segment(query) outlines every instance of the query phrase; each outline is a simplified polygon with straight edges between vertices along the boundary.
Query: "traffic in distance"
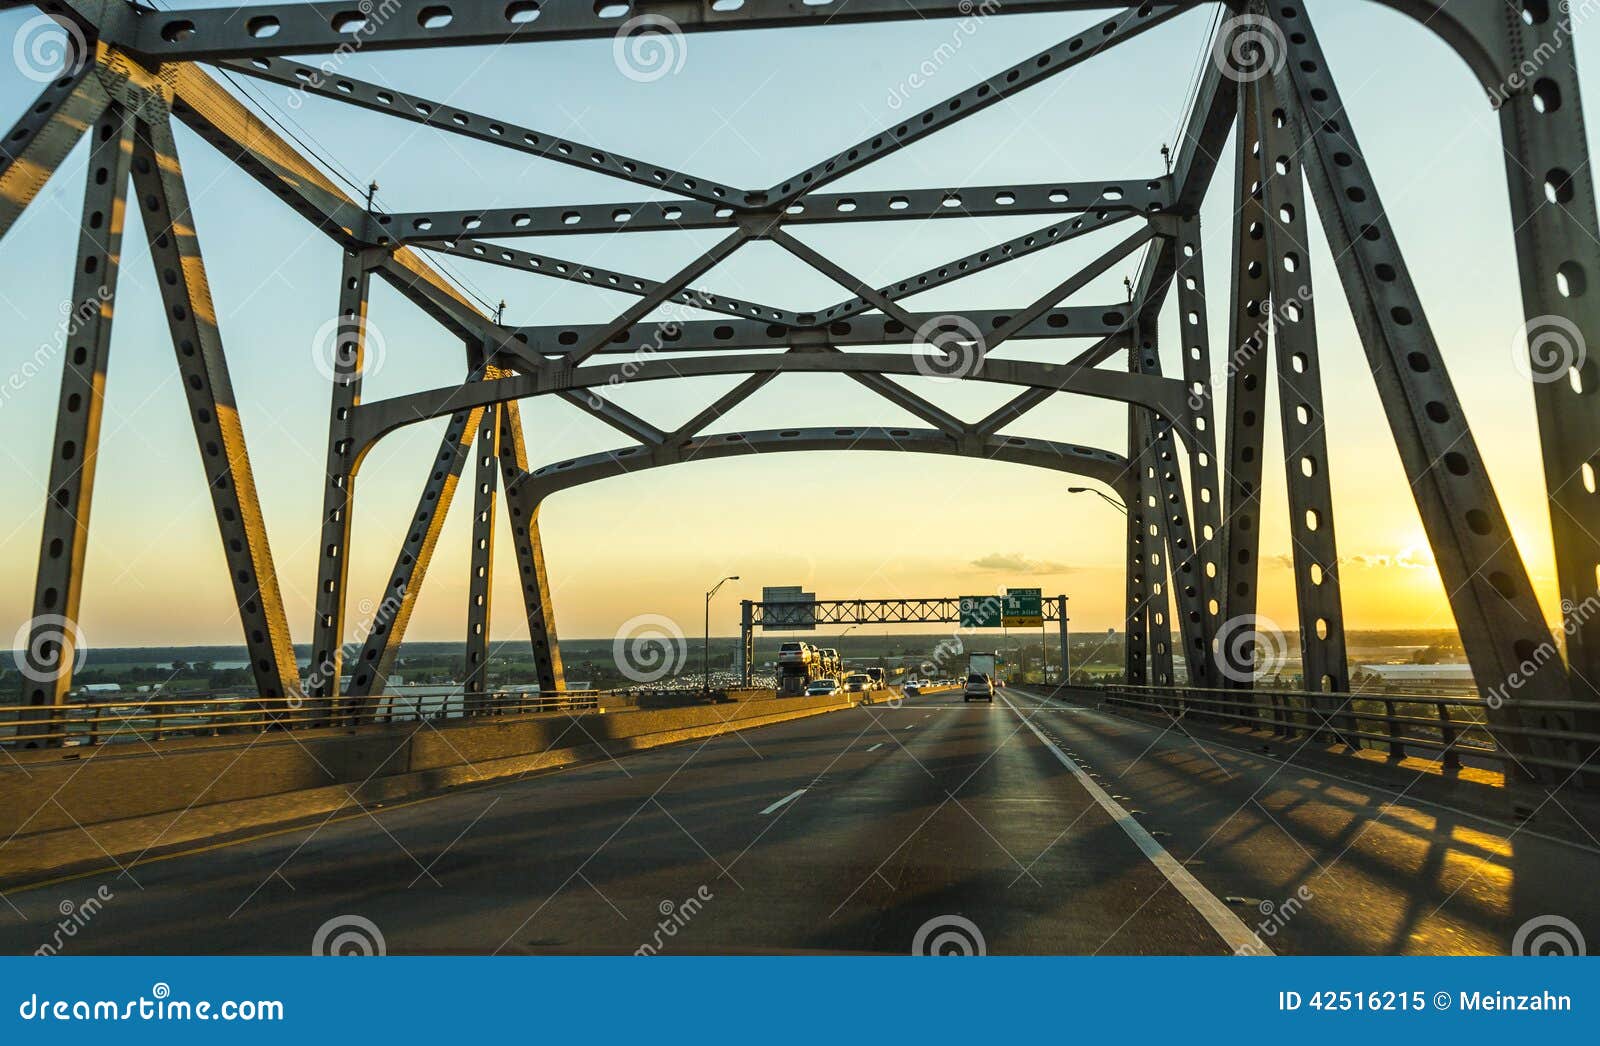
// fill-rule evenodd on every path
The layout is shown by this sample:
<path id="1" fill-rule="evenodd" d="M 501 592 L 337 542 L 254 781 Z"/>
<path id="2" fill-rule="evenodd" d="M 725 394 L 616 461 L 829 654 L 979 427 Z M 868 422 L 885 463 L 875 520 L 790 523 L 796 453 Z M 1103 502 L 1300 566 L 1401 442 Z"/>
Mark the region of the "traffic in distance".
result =
<path id="1" fill-rule="evenodd" d="M 883 667 L 871 667 L 846 673 L 836 648 L 815 646 L 800 640 L 781 644 L 776 661 L 776 689 L 778 697 L 827 696 L 840 693 L 865 695 L 862 699 L 870 703 L 872 692 L 887 690 L 890 684 Z M 911 672 L 900 685 L 905 695 L 914 696 L 929 689 L 962 688 L 964 701 L 978 700 L 993 703 L 996 687 L 1003 685 L 1000 656 L 995 653 L 970 653 L 965 677 L 924 678 Z"/>

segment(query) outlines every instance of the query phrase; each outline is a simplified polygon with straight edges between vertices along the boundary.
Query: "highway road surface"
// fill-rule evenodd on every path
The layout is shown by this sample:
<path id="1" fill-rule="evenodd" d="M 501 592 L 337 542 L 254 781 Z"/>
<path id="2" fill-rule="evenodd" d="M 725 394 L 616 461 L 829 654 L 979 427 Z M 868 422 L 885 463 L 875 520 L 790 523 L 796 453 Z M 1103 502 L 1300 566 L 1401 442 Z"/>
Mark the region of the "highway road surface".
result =
<path id="1" fill-rule="evenodd" d="M 385 808 L 349 807 L 323 823 L 8 893 L 0 911 L 0 951 L 30 954 L 45 944 L 63 953 L 287 953 L 384 948 L 388 953 L 895 953 L 981 949 L 991 954 L 1503 953 L 1530 919 L 1570 919 L 1591 943 L 1600 942 L 1600 851 L 1348 782 L 1205 740 L 1011 689 L 994 705 L 964 705 L 956 692 L 849 710 Z"/>

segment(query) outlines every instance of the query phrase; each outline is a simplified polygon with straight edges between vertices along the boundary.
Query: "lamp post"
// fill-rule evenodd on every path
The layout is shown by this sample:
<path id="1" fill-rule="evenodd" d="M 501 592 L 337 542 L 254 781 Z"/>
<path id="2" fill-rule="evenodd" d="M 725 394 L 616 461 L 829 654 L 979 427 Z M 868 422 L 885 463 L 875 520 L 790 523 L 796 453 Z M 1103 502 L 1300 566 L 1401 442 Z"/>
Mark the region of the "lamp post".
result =
<path id="1" fill-rule="evenodd" d="M 1072 487 L 1067 489 L 1069 494 L 1077 494 L 1090 493 L 1095 495 L 1121 513 L 1126 516 L 1127 512 L 1126 506 L 1121 502 L 1094 488 L 1080 487 Z"/>
<path id="2" fill-rule="evenodd" d="M 740 580 L 739 576 L 734 575 L 723 578 L 705 594 L 705 625 L 703 649 L 703 683 L 705 699 L 709 700 L 711 693 L 709 679 L 709 610 L 712 599 L 718 590 L 727 582 Z"/>

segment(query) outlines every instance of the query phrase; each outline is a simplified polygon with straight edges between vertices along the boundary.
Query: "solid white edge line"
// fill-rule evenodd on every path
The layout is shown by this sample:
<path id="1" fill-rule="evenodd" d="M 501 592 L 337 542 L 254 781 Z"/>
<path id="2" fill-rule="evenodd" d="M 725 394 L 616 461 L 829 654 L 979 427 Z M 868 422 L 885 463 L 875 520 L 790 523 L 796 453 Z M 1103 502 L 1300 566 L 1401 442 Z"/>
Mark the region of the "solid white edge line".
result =
<path id="1" fill-rule="evenodd" d="M 1208 890 L 1178 861 L 1124 808 L 1107 793 L 1080 767 L 1044 734 L 1006 698 L 1001 698 L 1033 733 L 1077 779 L 1084 788 L 1123 830 L 1151 862 L 1220 936 L 1236 955 L 1271 955 L 1275 954 L 1227 905 Z"/>
<path id="2" fill-rule="evenodd" d="M 867 749 L 866 751 L 869 752 L 875 751 L 883 746 L 883 742 L 878 742 Z"/>
<path id="3" fill-rule="evenodd" d="M 773 803 L 760 812 L 763 815 L 769 814 L 796 799 L 805 793 L 807 789 L 803 788 L 795 791 Z"/>

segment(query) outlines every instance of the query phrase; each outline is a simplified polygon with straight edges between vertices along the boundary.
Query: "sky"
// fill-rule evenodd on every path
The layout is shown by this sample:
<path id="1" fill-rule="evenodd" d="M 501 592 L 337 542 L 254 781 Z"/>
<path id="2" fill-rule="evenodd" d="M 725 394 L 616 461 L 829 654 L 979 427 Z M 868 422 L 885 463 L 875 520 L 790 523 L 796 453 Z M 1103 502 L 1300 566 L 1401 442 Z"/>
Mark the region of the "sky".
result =
<path id="1" fill-rule="evenodd" d="M 717 596 L 711 631 L 736 631 L 738 601 L 769 585 L 800 585 L 826 599 L 962 595 L 1021 585 L 1069 595 L 1074 630 L 1122 626 L 1123 521 L 1108 504 L 1067 490 L 1086 481 L 1053 471 L 948 457 L 855 452 L 772 455 L 683 464 L 554 494 L 541 516 L 559 629 L 564 636 L 609 637 L 640 614 L 661 614 L 698 633 L 704 592 L 724 575 L 741 575 Z M 342 72 L 742 187 L 765 187 L 1080 30 L 1097 16 L 1061 14 L 686 35 L 673 46 L 674 71 L 646 83 L 623 74 L 610 39 L 351 55 Z M 1306 2 L 1547 616 L 1557 617 L 1547 509 L 1530 385 L 1514 361 L 1522 322 L 1498 122 L 1465 65 L 1423 26 L 1374 3 Z M 335 311 L 339 250 L 182 126 L 177 140 L 294 639 L 309 643 L 328 405 L 325 326 Z M 90 647 L 240 642 L 239 625 L 143 237 L 135 223 L 124 252 L 80 626 Z M 829 191 L 1134 178 L 1162 173 L 1161 147 L 1174 141 L 1214 14 L 1197 10 L 840 180 Z M 1450 612 L 1320 228 L 1310 222 L 1347 628 L 1450 628 Z M 37 347 L 52 347 L 67 304 L 86 158 L 80 145 L 0 245 L 0 470 L 0 645 L 29 618 L 59 372 L 58 353 L 39 375 L 21 373 Z M 379 205 L 392 211 L 657 199 L 648 189 L 248 79 L 249 102 L 286 125 L 342 177 L 379 184 Z M 443 426 L 417 423 L 381 441 L 364 463 L 357 484 L 349 573 L 352 623 L 371 610 L 390 569 Z M 875 285 L 1051 223 L 1050 217 L 800 226 L 794 235 Z M 462 376 L 461 343 L 375 280 L 366 401 L 452 384 Z M 841 375 L 778 377 L 710 429 L 921 423 Z M 514 323 L 605 322 L 633 301 L 620 294 L 449 258 L 444 267 Z M 905 301 L 915 312 L 1014 307 L 1039 295 L 1131 231 L 1125 224 Z M 667 277 L 722 235 L 715 231 L 541 237 L 515 246 L 659 279 Z M 850 296 L 772 244 L 751 244 L 699 282 L 709 289 L 800 311 Z M 442 641 L 464 636 L 471 507 L 465 484 L 444 529 L 408 637 Z M 1289 630 L 1295 619 L 1275 395 L 1269 403 L 1260 611 Z M 1124 408 L 1061 393 L 1003 431 L 1125 451 Z M 569 405 L 539 398 L 521 409 L 533 465 L 626 445 L 620 434 Z M 1231 142 L 1202 210 L 1214 361 L 1225 358 L 1232 163 Z M 739 379 L 699 378 L 621 387 L 613 398 L 664 430 L 686 420 Z M 0 125 L 9 125 L 38 94 L 25 44 L 33 9 L 0 13 L 0 40 L 18 60 L 0 63 Z M 1006 386 L 915 378 L 902 383 L 963 418 L 976 421 L 1012 395 Z M 500 519 L 493 638 L 527 640 L 506 520 Z M 1065 304 L 1118 303 L 1138 258 L 1116 267 Z M 1086 343 L 1048 340 L 1003 346 L 1000 357 L 1062 361 Z M 1579 68 L 1594 69 L 1600 30 L 1577 26 Z"/>

